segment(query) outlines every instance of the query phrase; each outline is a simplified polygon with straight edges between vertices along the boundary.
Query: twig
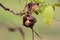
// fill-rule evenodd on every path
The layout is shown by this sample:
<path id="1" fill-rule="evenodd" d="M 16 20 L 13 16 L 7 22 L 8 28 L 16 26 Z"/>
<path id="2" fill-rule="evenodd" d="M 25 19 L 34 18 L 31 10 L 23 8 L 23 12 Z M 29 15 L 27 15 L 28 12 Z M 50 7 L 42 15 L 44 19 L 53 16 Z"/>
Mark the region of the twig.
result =
<path id="1" fill-rule="evenodd" d="M 41 36 L 33 29 L 33 30 L 38 37 L 42 40 L 43 40 Z"/>
<path id="2" fill-rule="evenodd" d="M 54 19 L 59 22 L 60 22 L 60 20 L 59 20 L 54 17 L 53 19 Z"/>
<path id="3" fill-rule="evenodd" d="M 32 39 L 34 40 L 34 36 L 33 27 L 32 30 Z"/>
<path id="4" fill-rule="evenodd" d="M 8 11 L 16 15 L 20 15 L 18 16 L 23 15 L 23 13 L 12 10 L 11 9 L 6 7 L 1 3 L 0 2 L 0 7 L 1 7 L 6 11 Z"/>

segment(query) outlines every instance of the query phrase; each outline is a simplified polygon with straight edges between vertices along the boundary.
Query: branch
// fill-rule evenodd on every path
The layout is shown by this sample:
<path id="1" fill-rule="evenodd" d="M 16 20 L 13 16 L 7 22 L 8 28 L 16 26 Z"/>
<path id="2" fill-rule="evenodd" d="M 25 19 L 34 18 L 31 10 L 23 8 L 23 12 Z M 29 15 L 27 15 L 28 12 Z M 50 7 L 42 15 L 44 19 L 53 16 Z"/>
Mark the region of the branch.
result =
<path id="1" fill-rule="evenodd" d="M 60 7 L 60 3 L 57 3 L 53 4 L 53 6 L 55 6 Z"/>
<path id="2" fill-rule="evenodd" d="M 0 3 L 0 7 L 1 7 L 6 11 L 8 11 L 16 15 L 20 15 L 19 16 L 24 14 L 22 12 L 18 12 L 10 9 L 10 8 L 5 7 L 4 5 Z"/>

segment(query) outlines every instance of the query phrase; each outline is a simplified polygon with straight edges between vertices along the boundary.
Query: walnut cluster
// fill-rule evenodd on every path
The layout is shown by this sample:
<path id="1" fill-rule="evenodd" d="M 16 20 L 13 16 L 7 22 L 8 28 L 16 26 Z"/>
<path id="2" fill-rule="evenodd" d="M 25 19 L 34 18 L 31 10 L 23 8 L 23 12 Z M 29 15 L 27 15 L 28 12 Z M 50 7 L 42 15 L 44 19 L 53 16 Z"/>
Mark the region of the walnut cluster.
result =
<path id="1" fill-rule="evenodd" d="M 36 18 L 30 15 L 27 15 L 23 17 L 23 25 L 27 27 L 31 27 L 32 28 L 36 22 L 37 21 Z"/>

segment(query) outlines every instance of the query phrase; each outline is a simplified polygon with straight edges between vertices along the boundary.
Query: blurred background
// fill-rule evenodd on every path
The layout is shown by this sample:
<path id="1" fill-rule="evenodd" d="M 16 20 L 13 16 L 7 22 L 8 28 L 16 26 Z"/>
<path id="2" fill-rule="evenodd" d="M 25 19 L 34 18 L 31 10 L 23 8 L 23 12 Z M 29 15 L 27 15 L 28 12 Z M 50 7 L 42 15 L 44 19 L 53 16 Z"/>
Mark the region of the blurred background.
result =
<path id="1" fill-rule="evenodd" d="M 18 16 L 13 14 L 10 12 L 6 11 L 0 7 L 0 40 L 32 40 L 32 33 L 30 28 L 26 28 L 26 27 L 22 25 L 22 18 Z M 45 40 L 60 40 L 60 22 L 56 20 L 53 20 L 52 24 L 49 26 L 47 25 L 43 22 L 41 14 L 37 15 L 34 14 L 34 15 L 37 20 L 37 22 L 34 27 L 35 31 Z M 27 1 L 23 0 L 0 0 L 0 3 L 4 4 L 3 5 L 16 11 L 22 11 L 25 5 L 25 2 Z M 9 31 L 8 28 L 10 27 L 17 28 L 22 27 L 25 34 L 25 39 L 23 39 L 21 34 L 18 30 L 14 32 Z M 54 7 L 56 8 L 55 13 L 55 18 L 56 18 L 60 20 L 60 7 Z M 43 0 L 47 3 L 45 4 L 49 4 L 60 3 L 60 0 Z M 35 37 L 35 40 L 41 40 L 35 35 L 34 33 Z"/>

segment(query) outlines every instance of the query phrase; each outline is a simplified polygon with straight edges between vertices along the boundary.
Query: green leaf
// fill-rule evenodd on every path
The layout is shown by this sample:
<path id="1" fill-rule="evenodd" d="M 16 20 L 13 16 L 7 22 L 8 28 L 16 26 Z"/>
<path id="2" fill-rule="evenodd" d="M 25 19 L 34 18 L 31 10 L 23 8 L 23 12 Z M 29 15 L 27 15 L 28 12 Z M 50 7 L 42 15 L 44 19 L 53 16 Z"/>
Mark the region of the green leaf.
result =
<path id="1" fill-rule="evenodd" d="M 46 24 L 50 25 L 52 22 L 54 15 L 54 10 L 52 6 L 48 6 L 43 10 L 42 15 L 43 19 Z"/>

